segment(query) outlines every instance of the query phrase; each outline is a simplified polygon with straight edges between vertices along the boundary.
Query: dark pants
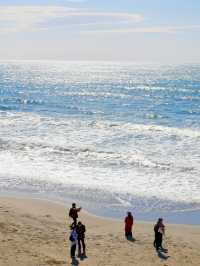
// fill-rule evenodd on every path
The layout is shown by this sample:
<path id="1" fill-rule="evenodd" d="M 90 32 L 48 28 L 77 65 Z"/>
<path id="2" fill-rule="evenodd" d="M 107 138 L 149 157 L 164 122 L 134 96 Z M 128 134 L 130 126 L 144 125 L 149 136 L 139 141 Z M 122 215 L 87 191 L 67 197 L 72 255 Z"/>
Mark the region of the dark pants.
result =
<path id="1" fill-rule="evenodd" d="M 75 257 L 76 245 L 77 244 L 75 244 L 71 246 L 71 258 L 74 258 Z"/>
<path id="2" fill-rule="evenodd" d="M 73 218 L 73 223 L 72 224 L 76 226 L 77 224 L 77 218 Z"/>
<path id="3" fill-rule="evenodd" d="M 125 231 L 125 235 L 127 239 L 132 239 L 133 238 L 132 235 L 132 231 Z"/>
<path id="4" fill-rule="evenodd" d="M 162 234 L 158 232 L 158 233 L 155 234 L 155 238 L 154 245 L 156 248 L 157 251 L 159 248 L 162 248 Z"/>
<path id="5" fill-rule="evenodd" d="M 85 253 L 85 245 L 84 238 L 78 238 L 78 247 L 80 255 L 81 253 L 81 245 L 82 247 L 83 253 Z"/>

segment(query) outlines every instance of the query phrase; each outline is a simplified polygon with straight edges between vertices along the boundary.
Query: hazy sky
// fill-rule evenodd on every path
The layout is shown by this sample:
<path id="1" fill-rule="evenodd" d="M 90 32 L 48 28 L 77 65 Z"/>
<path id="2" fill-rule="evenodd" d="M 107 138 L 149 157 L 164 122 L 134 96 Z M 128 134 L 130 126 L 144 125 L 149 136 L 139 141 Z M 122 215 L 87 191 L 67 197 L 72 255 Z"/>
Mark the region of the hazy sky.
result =
<path id="1" fill-rule="evenodd" d="M 9 59 L 44 59 L 67 60 L 115 60 L 122 61 L 126 60 L 140 62 L 176 63 L 191 62 L 200 62 L 200 0 L 87 0 L 54 0 L 50 1 L 44 0 L 0 0 L 0 60 Z"/>

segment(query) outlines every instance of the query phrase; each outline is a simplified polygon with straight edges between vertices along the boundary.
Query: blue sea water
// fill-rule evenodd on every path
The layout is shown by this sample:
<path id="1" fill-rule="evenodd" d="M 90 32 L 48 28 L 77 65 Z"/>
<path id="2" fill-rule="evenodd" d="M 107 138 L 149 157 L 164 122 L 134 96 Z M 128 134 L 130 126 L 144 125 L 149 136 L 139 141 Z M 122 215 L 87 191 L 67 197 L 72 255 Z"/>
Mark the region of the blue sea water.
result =
<path id="1" fill-rule="evenodd" d="M 200 210 L 200 65 L 145 65 L 130 63 L 88 62 L 14 61 L 12 62 L 0 62 L 0 189 L 2 193 L 19 193 L 71 201 L 74 200 L 97 213 L 106 214 L 119 217 L 124 211 L 129 209 L 137 213 L 139 217 L 148 217 L 149 213 L 164 213 Z"/>

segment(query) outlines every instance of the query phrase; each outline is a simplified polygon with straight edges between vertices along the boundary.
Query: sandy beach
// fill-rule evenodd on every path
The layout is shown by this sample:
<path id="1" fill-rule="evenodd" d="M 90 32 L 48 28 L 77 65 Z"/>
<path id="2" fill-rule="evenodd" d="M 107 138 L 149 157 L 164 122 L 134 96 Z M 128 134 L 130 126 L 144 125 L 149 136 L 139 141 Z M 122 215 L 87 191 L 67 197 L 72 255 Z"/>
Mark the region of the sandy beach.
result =
<path id="1" fill-rule="evenodd" d="M 55 265 L 71 265 L 71 261 L 69 253 L 70 245 L 69 240 L 69 227 L 70 221 L 68 217 L 68 207 L 64 205 L 53 202 L 41 200 L 8 198 L 2 197 L 0 203 L 0 266 L 32 266 Z M 122 221 L 100 218 L 92 215 L 82 210 L 78 218 L 87 226 L 86 244 L 87 242 L 87 258 L 83 260 L 79 260 L 79 265 L 86 265 L 90 266 L 103 265 L 122 265 L 155 266 L 159 265 L 168 266 L 193 266 L 200 265 L 200 226 L 178 225 L 170 225 L 166 224 L 166 237 L 164 241 L 164 246 L 168 248 L 169 259 L 165 260 L 159 257 L 155 251 L 152 244 L 153 240 L 153 223 L 139 222 L 135 220 L 134 232 L 135 242 L 130 242 L 124 239 L 124 226 Z"/>

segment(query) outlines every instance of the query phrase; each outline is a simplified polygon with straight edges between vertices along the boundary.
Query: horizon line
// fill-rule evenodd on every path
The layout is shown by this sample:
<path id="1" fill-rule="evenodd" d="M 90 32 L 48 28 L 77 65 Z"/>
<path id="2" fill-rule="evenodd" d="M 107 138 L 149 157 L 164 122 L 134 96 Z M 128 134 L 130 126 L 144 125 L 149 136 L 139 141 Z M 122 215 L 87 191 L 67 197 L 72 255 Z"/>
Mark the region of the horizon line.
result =
<path id="1" fill-rule="evenodd" d="M 99 62 L 104 63 L 102 62 L 109 63 L 121 63 L 140 64 L 146 64 L 165 65 L 176 65 L 193 64 L 200 64 L 200 60 L 199 62 L 185 61 L 187 62 L 164 62 L 146 61 L 138 61 L 130 60 L 124 59 L 126 60 L 112 59 L 113 60 L 107 59 L 67 59 L 0 59 L 0 62 L 58 62 L 62 63 L 67 62 L 65 63 L 72 62 L 85 62 L 89 63 Z"/>

